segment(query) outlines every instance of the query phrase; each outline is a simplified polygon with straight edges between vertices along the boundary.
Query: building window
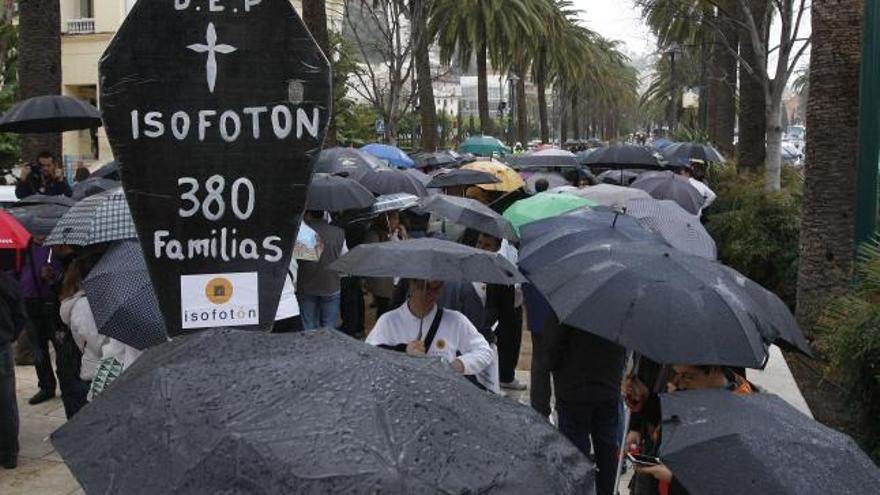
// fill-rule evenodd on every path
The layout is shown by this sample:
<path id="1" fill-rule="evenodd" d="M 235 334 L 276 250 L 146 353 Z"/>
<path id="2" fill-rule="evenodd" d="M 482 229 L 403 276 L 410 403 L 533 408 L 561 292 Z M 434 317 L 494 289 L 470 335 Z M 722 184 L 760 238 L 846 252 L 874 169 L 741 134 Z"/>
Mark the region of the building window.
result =
<path id="1" fill-rule="evenodd" d="M 79 17 L 84 19 L 89 18 L 94 18 L 94 5 L 93 0 L 79 0 L 80 8 L 80 13 Z"/>

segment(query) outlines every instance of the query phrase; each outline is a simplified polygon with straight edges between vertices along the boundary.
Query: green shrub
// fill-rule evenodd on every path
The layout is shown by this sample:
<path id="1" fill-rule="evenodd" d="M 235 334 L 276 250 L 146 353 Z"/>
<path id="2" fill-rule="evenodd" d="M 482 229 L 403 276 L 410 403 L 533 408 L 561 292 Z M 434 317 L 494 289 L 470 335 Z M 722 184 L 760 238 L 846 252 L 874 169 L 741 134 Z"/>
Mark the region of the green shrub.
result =
<path id="1" fill-rule="evenodd" d="M 851 400 L 857 405 L 860 420 L 860 429 L 857 433 L 867 451 L 875 460 L 880 461 L 880 375 L 880 304 L 880 243 L 876 240 L 862 247 L 856 269 L 856 282 L 849 293 L 832 301 L 823 313 L 816 326 L 819 348 L 829 359 L 830 371 L 843 386 Z"/>
<path id="2" fill-rule="evenodd" d="M 717 243 L 720 261 L 734 268 L 780 296 L 792 309 L 795 304 L 799 249 L 800 215 L 802 199 L 802 180 L 796 171 L 786 168 L 783 173 L 783 186 L 780 192 L 765 193 L 763 175 L 737 172 L 735 165 L 711 167 L 708 174 L 708 182 L 719 197 L 704 213 L 704 224 Z"/>

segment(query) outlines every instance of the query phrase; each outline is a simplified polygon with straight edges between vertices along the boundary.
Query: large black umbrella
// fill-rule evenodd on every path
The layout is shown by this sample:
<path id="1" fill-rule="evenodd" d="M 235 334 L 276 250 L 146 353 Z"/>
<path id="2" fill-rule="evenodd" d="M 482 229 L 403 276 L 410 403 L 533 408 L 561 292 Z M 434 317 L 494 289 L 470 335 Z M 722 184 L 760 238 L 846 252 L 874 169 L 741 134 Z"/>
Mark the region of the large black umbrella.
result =
<path id="1" fill-rule="evenodd" d="M 483 184 L 492 184 L 502 182 L 497 177 L 489 173 L 475 170 L 463 169 L 453 169 L 451 170 L 444 170 L 436 173 L 426 187 L 431 188 L 443 188 Z"/>
<path id="2" fill-rule="evenodd" d="M 524 278 L 510 262 L 500 254 L 481 250 L 449 241 L 430 238 L 421 238 L 402 241 L 366 244 L 361 244 L 331 264 L 328 268 L 341 274 L 368 277 L 395 277 L 425 280 L 452 281 L 469 281 L 508 285 L 524 282 Z"/>
<path id="3" fill-rule="evenodd" d="M 18 220 L 26 230 L 35 236 L 48 236 L 58 222 L 71 207 L 52 203 L 42 203 L 17 206 L 7 211 Z"/>
<path id="4" fill-rule="evenodd" d="M 524 226 L 522 230 L 523 240 L 518 262 L 520 268 L 526 273 L 555 262 L 572 252 L 588 244 L 638 241 L 663 243 L 658 235 L 645 229 L 633 218 L 620 213 L 603 209 L 578 210 L 573 213 L 541 220 Z"/>
<path id="5" fill-rule="evenodd" d="M 637 218 L 641 225 L 658 234 L 670 245 L 686 253 L 704 257 L 713 260 L 717 258 L 717 247 L 715 242 L 702 224 L 700 218 L 687 212 L 672 200 L 636 199 L 625 202 L 625 210 L 628 215 Z"/>
<path id="6" fill-rule="evenodd" d="M 458 157 L 447 151 L 439 151 L 437 152 L 424 152 L 416 153 L 411 156 L 415 163 L 416 168 L 445 167 L 455 166 L 459 164 Z"/>
<path id="7" fill-rule="evenodd" d="M 401 170 L 387 168 L 374 171 L 366 174 L 359 178 L 360 183 L 376 195 L 384 195 L 398 193 L 405 193 L 412 194 L 419 197 L 423 197 L 428 195 L 425 185 L 414 175 Z"/>
<path id="8" fill-rule="evenodd" d="M 89 177 L 91 178 L 95 177 L 109 179 L 118 181 L 121 180 L 120 172 L 118 164 L 119 163 L 114 160 L 103 165 L 99 168 L 92 172 Z"/>
<path id="9" fill-rule="evenodd" d="M 598 174 L 597 179 L 602 183 L 623 186 L 628 186 L 637 179 L 644 170 L 624 169 L 618 170 L 607 170 Z"/>
<path id="10" fill-rule="evenodd" d="M 479 390 L 437 360 L 377 349 L 333 331 L 274 334 L 228 330 L 209 330 L 177 339 L 147 351 L 103 394 L 52 435 L 52 441 L 86 492 L 107 494 L 298 493 L 594 493 L 594 466 L 543 418 L 530 409 Z"/>
<path id="11" fill-rule="evenodd" d="M 776 337 L 773 322 L 762 307 L 754 303 L 732 271 L 715 262 L 655 243 L 637 242 L 591 244 L 574 251 L 555 262 L 526 273 L 529 279 L 548 301 L 562 322 L 632 349 L 660 363 L 762 367 L 767 356 L 765 341 Z"/>
<path id="12" fill-rule="evenodd" d="M 140 245 L 136 240 L 126 240 L 114 244 L 101 258 L 83 282 L 84 287 L 99 333 L 113 338 L 125 344 L 141 350 L 157 345 L 167 340 L 166 328 L 142 252 Z"/>
<path id="13" fill-rule="evenodd" d="M 21 199 L 16 204 L 16 206 L 43 205 L 47 204 L 70 207 L 74 205 L 78 201 L 63 195 L 50 195 L 34 194 Z"/>
<path id="14" fill-rule="evenodd" d="M 662 154 L 670 166 L 685 167 L 691 166 L 691 160 L 699 160 L 707 163 L 712 162 L 721 163 L 725 161 L 724 158 L 715 148 L 708 144 L 692 142 L 685 142 L 683 143 L 674 143 L 662 149 Z"/>
<path id="15" fill-rule="evenodd" d="M 687 178 L 669 171 L 643 174 L 629 186 L 649 193 L 653 198 L 661 200 L 670 200 L 674 201 L 691 214 L 698 215 L 702 209 L 705 199 L 701 193 L 689 183 Z"/>
<path id="16" fill-rule="evenodd" d="M 352 178 L 357 179 L 374 170 L 384 169 L 389 168 L 374 156 L 356 149 L 350 148 L 336 147 L 322 150 L 315 164 L 314 173 L 344 174 Z"/>
<path id="17" fill-rule="evenodd" d="M 31 98 L 18 102 L 0 117 L 0 132 L 6 132 L 23 134 L 32 133 L 47 133 L 96 128 L 102 125 L 100 113 L 97 108 L 86 102 L 72 97 L 57 95 L 46 95 Z"/>
<path id="18" fill-rule="evenodd" d="M 335 212 L 368 208 L 376 202 L 375 196 L 365 187 L 353 179 L 345 177 L 335 176 L 321 173 L 313 176 L 308 192 L 308 197 L 305 209 Z"/>
<path id="19" fill-rule="evenodd" d="M 74 185 L 71 198 L 78 201 L 90 196 L 121 187 L 121 183 L 117 180 L 101 177 L 91 177 L 90 177 Z"/>
<path id="20" fill-rule="evenodd" d="M 420 208 L 424 211 L 433 213 L 450 221 L 477 231 L 488 234 L 500 239 L 506 239 L 517 242 L 518 238 L 515 230 L 510 222 L 492 209 L 476 200 L 440 194 L 421 199 Z"/>
<path id="21" fill-rule="evenodd" d="M 620 169 L 639 168 L 644 169 L 660 169 L 665 166 L 661 161 L 663 157 L 650 148 L 644 146 L 630 145 L 614 145 L 597 149 L 584 159 L 583 162 L 586 166 L 605 168 Z"/>
<path id="22" fill-rule="evenodd" d="M 877 493 L 880 488 L 880 470 L 850 437 L 823 425 L 802 413 L 777 396 L 764 393 L 741 395 L 721 390 L 699 390 L 661 395 L 662 431 L 661 459 L 690 493 L 725 495 L 756 494 L 809 495 Z"/>

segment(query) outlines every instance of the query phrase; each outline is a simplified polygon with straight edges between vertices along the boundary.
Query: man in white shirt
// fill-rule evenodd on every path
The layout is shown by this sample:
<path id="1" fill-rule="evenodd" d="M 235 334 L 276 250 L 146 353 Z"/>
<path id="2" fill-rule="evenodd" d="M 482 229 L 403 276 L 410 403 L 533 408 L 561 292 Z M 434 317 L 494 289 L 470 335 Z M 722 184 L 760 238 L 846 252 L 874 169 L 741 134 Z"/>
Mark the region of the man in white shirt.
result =
<path id="1" fill-rule="evenodd" d="M 405 352 L 409 354 L 439 357 L 446 362 L 459 374 L 476 376 L 481 385 L 490 390 L 497 391 L 497 384 L 485 383 L 479 375 L 493 363 L 493 353 L 489 344 L 465 316 L 457 311 L 440 308 L 437 303 L 443 290 L 443 282 L 439 281 L 407 280 L 410 295 L 406 303 L 396 309 L 381 316 L 366 340 L 367 344 Z M 436 330 L 432 332 L 432 326 L 436 326 Z"/>
<path id="2" fill-rule="evenodd" d="M 679 174 L 687 178 L 691 186 L 693 186 L 700 194 L 705 199 L 700 211 L 700 214 L 714 202 L 717 196 L 704 182 L 698 180 L 693 177 L 693 169 L 690 167 L 681 167 L 679 170 Z M 692 161 L 697 162 L 697 159 Z"/>

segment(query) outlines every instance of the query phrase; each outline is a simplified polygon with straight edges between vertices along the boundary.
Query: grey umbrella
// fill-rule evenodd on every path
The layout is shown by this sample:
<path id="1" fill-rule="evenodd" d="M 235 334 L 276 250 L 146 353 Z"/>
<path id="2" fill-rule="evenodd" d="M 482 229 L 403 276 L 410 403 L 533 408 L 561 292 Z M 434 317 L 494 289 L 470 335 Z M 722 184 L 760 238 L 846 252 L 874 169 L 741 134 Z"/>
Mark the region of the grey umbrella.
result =
<path id="1" fill-rule="evenodd" d="M 34 194 L 21 199 L 16 204 L 16 206 L 37 205 L 49 204 L 70 207 L 74 205 L 78 201 L 63 195 L 48 195 Z"/>
<path id="2" fill-rule="evenodd" d="M 442 170 L 434 175 L 426 187 L 431 188 L 443 188 L 482 184 L 490 184 L 502 182 L 495 176 L 485 172 L 475 170 L 463 169 L 453 169 L 451 170 Z"/>
<path id="3" fill-rule="evenodd" d="M 637 199 L 627 201 L 624 207 L 626 214 L 637 218 L 640 224 L 661 236 L 670 245 L 684 252 L 713 260 L 717 258 L 717 247 L 715 242 L 706 230 L 697 216 L 690 214 L 673 201 L 669 200 Z"/>
<path id="4" fill-rule="evenodd" d="M 647 192 L 637 189 L 609 184 L 600 184 L 584 188 L 571 193 L 605 206 L 620 206 L 625 204 L 627 200 L 636 199 L 650 199 L 651 197 Z"/>
<path id="5" fill-rule="evenodd" d="M 470 199 L 440 194 L 421 199 L 419 207 L 423 211 L 433 213 L 450 221 L 471 229 L 488 234 L 500 239 L 506 239 L 516 242 L 518 237 L 511 223 L 501 215 L 478 201 Z"/>
<path id="6" fill-rule="evenodd" d="M 425 280 L 452 281 L 469 281 L 508 285 L 524 282 L 524 278 L 510 262 L 500 254 L 477 249 L 448 241 L 429 238 L 423 238 L 394 242 L 361 244 L 331 264 L 329 269 L 343 274 L 368 277 L 395 277 Z"/>
<path id="7" fill-rule="evenodd" d="M 7 211 L 12 215 L 34 236 L 48 236 L 57 223 L 70 208 L 70 206 L 64 206 L 57 204 L 46 203 L 42 204 L 33 204 L 11 208 Z"/>
<path id="8" fill-rule="evenodd" d="M 809 495 L 876 493 L 880 486 L 880 470 L 850 437 L 825 426 L 800 412 L 777 396 L 764 393 L 741 395 L 722 390 L 699 390 L 661 395 L 662 431 L 661 459 L 690 493 L 726 495 L 754 494 Z"/>
<path id="9" fill-rule="evenodd" d="M 375 199 L 375 203 L 363 212 L 353 216 L 348 222 L 354 222 L 367 221 L 375 218 L 382 214 L 394 211 L 401 211 L 418 206 L 419 202 L 419 197 L 411 194 L 403 193 L 397 193 L 379 196 Z"/>
<path id="10" fill-rule="evenodd" d="M 559 174 L 554 172 L 536 172 L 525 178 L 525 189 L 529 194 L 533 194 L 537 193 L 535 186 L 539 180 L 545 180 L 548 184 L 548 189 L 551 189 L 566 186 L 571 184 L 566 178 Z"/>
<path id="11" fill-rule="evenodd" d="M 84 288 L 99 332 L 140 350 L 159 344 L 167 340 L 165 325 L 140 246 L 136 240 L 128 240 L 114 244 L 101 258 L 84 281 Z"/>
<path id="12" fill-rule="evenodd" d="M 626 169 L 621 169 L 619 170 L 607 170 L 598 174 L 597 179 L 603 183 L 623 186 L 627 186 L 636 180 L 643 171 L 642 170 Z"/>
<path id="13" fill-rule="evenodd" d="M 86 492 L 107 494 L 300 493 L 531 493 L 594 494 L 594 466 L 543 418 L 530 409 L 479 390 L 436 359 L 411 356 L 375 348 L 334 331 L 323 330 L 291 334 L 273 334 L 227 330 L 209 330 L 177 339 L 147 351 L 103 394 L 52 435 L 52 441 Z"/>
<path id="14" fill-rule="evenodd" d="M 0 117 L 0 132 L 6 132 L 23 134 L 32 133 L 45 133 L 94 128 L 100 127 L 102 123 L 100 112 L 92 105 L 82 100 L 62 95 L 45 95 L 27 99 L 19 102 L 13 106 Z"/>
<path id="15" fill-rule="evenodd" d="M 563 323 L 592 333 L 638 352 L 659 363 L 762 367 L 767 356 L 766 346 L 776 335 L 772 322 L 762 306 L 755 305 L 740 283 L 743 277 L 717 263 L 655 243 L 641 242 L 610 242 L 591 244 L 576 250 L 552 263 L 527 272 L 528 278 L 547 300 Z"/>
<path id="16" fill-rule="evenodd" d="M 695 215 L 699 214 L 706 200 L 700 192 L 689 183 L 687 178 L 668 171 L 647 174 L 643 174 L 630 185 L 630 187 L 643 190 L 650 194 L 655 199 L 674 201 L 687 211 Z"/>
<path id="17" fill-rule="evenodd" d="M 114 180 L 121 180 L 120 173 L 118 162 L 112 161 L 103 165 L 99 168 L 94 171 L 90 174 L 90 178 L 93 177 L 104 178 Z"/>
<path id="18" fill-rule="evenodd" d="M 315 174 L 309 187 L 306 209 L 336 212 L 368 208 L 375 203 L 376 198 L 369 190 L 353 179 L 325 174 Z"/>
<path id="19" fill-rule="evenodd" d="M 664 167 L 663 156 L 648 147 L 635 145 L 613 145 L 597 149 L 584 158 L 583 162 L 586 166 L 617 169 L 637 168 L 644 169 L 660 169 Z"/>
<path id="20" fill-rule="evenodd" d="M 124 193 L 120 187 L 93 196 L 89 196 L 72 207 L 59 221 L 45 241 L 44 245 L 59 245 L 64 244 L 82 246 L 125 239 L 131 239 L 137 237 L 135 228 Z"/>
<path id="21" fill-rule="evenodd" d="M 343 174 L 348 176 L 357 180 L 364 175 L 374 170 L 389 168 L 374 156 L 356 149 L 349 148 L 336 147 L 322 150 L 315 164 L 314 173 Z"/>
<path id="22" fill-rule="evenodd" d="M 662 149 L 662 153 L 664 157 L 668 162 L 670 166 L 685 167 L 691 167 L 691 160 L 699 160 L 705 162 L 710 162 L 721 163 L 725 161 L 724 157 L 710 144 L 691 142 L 685 142 L 681 143 L 674 143 Z"/>
<path id="23" fill-rule="evenodd" d="M 371 172 L 362 176 L 358 181 L 376 195 L 384 195 L 398 193 L 406 193 L 421 197 L 427 196 L 428 193 L 422 181 L 414 175 L 401 170 L 387 168 Z"/>

